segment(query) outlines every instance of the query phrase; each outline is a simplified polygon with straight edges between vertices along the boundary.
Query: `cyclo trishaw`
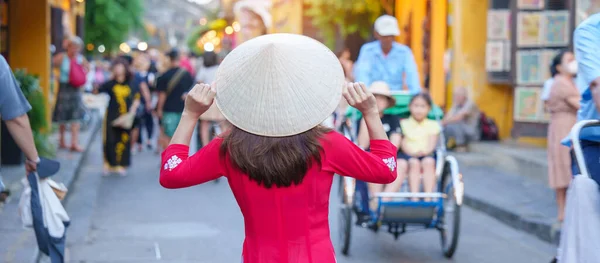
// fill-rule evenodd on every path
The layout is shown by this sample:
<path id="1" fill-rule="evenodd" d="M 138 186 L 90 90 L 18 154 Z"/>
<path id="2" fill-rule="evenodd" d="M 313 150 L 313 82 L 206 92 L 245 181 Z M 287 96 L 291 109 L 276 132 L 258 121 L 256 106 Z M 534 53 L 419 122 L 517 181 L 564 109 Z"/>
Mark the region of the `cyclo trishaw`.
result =
<path id="1" fill-rule="evenodd" d="M 438 182 L 437 193 L 409 193 L 406 181 L 403 183 L 402 190 L 396 193 L 380 193 L 374 196 L 370 194 L 366 183 L 350 177 L 340 176 L 340 192 L 341 202 L 339 220 L 341 239 L 341 250 L 343 255 L 348 255 L 351 243 L 352 226 L 356 225 L 377 232 L 383 227 L 397 239 L 400 235 L 412 230 L 425 229 L 437 229 L 440 233 L 442 250 L 445 257 L 451 258 L 457 248 L 460 226 L 460 213 L 463 200 L 464 186 L 457 161 L 453 156 L 447 153 L 444 136 L 442 131 L 436 150 L 436 174 Z M 391 114 L 406 118 L 410 115 L 408 106 L 411 96 L 405 92 L 393 92 L 392 94 L 396 99 L 396 105 L 384 112 L 387 114 Z M 353 108 L 349 108 L 345 116 L 352 125 L 342 124 L 342 131 L 348 138 L 356 142 L 358 124 L 361 118 L 360 112 Z M 427 118 L 439 121 L 443 116 L 443 111 L 438 107 L 434 105 Z M 376 197 L 378 205 L 376 210 L 369 209 L 369 201 Z M 366 212 L 368 215 L 367 220 L 359 220 Z M 422 198 L 431 198 L 429 202 L 424 202 Z M 422 201 L 412 201 L 411 198 L 418 198 Z M 383 198 L 392 199 L 384 202 Z"/>

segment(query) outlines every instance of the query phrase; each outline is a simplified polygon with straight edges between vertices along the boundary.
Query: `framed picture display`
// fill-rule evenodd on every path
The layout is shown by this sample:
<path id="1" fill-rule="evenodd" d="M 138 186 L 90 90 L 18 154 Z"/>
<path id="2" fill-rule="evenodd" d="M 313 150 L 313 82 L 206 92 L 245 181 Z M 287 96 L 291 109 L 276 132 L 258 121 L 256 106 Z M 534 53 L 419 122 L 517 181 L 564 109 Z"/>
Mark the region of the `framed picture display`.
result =
<path id="1" fill-rule="evenodd" d="M 489 40 L 510 40 L 510 10 L 498 9 L 500 10 L 488 10 L 487 32 L 487 36 Z"/>
<path id="2" fill-rule="evenodd" d="M 543 82 L 541 64 L 542 66 L 542 52 L 537 50 L 529 50 L 525 51 L 521 50 L 516 53 L 517 62 L 516 64 L 517 70 L 517 83 L 521 85 L 525 84 L 539 84 Z"/>
<path id="3" fill-rule="evenodd" d="M 503 47 L 504 55 L 503 53 L 504 59 L 503 57 L 504 65 L 504 71 L 511 71 L 511 66 L 512 68 L 511 61 L 511 44 L 509 41 L 505 41 L 507 42 L 504 42 L 504 49 Z"/>
<path id="4" fill-rule="evenodd" d="M 504 62 L 504 43 L 501 41 L 488 41 L 486 47 L 486 71 L 491 72 L 499 72 L 503 71 L 505 67 Z"/>
<path id="5" fill-rule="evenodd" d="M 517 45 L 520 47 L 537 47 L 543 45 L 543 21 L 544 21 L 542 12 L 519 12 L 517 15 Z"/>
<path id="6" fill-rule="evenodd" d="M 544 21 L 543 23 L 545 27 L 544 34 L 544 44 L 547 46 L 568 46 L 570 37 L 569 34 L 570 30 L 570 22 L 569 11 L 565 10 L 563 11 L 549 11 L 545 12 Z"/>
<path id="7" fill-rule="evenodd" d="M 545 49 L 541 51 L 541 66 L 540 68 L 542 76 L 542 80 L 546 80 L 550 78 L 551 77 L 550 68 L 552 61 L 556 55 L 560 52 L 560 49 Z"/>
<path id="8" fill-rule="evenodd" d="M 528 122 L 539 122 L 541 113 L 540 112 L 542 101 L 540 100 L 541 90 L 543 90 L 539 87 L 518 87 L 515 89 L 514 104 L 514 115 L 513 117 L 515 121 Z"/>
<path id="9" fill-rule="evenodd" d="M 520 9 L 538 9 L 536 10 L 543 9 L 545 6 L 545 0 L 518 0 L 517 3 L 517 7 Z"/>

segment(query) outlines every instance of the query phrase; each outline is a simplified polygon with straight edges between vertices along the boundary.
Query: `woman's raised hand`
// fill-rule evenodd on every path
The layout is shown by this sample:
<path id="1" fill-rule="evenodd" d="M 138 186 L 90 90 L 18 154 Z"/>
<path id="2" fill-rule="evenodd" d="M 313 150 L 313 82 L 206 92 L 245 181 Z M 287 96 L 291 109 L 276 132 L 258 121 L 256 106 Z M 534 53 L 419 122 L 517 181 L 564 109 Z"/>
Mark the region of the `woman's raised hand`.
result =
<path id="1" fill-rule="evenodd" d="M 344 89 L 343 96 L 347 101 L 349 105 L 359 110 L 363 115 L 372 114 L 379 114 L 376 100 L 374 96 L 366 87 L 364 83 L 353 82 L 355 83 L 348 83 Z"/>
<path id="2" fill-rule="evenodd" d="M 213 87 L 207 84 L 196 84 L 188 93 L 185 99 L 185 103 L 184 112 L 185 113 L 195 118 L 199 118 L 203 113 L 207 111 L 212 104 L 215 97 L 216 93 Z"/>

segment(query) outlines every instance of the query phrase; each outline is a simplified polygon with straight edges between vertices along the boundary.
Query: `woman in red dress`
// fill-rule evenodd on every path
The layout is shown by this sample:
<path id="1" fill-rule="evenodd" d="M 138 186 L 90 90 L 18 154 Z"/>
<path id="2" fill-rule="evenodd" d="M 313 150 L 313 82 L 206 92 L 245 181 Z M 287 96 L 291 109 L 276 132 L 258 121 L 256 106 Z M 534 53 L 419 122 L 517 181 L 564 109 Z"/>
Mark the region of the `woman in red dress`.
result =
<path id="1" fill-rule="evenodd" d="M 229 54 L 222 63 L 213 86 L 198 84 L 188 93 L 182 118 L 168 148 L 163 152 L 160 184 L 166 188 L 182 188 L 209 182 L 222 176 L 226 177 L 244 217 L 245 233 L 242 256 L 245 263 L 336 263 L 334 250 L 330 237 L 328 215 L 330 191 L 335 173 L 369 182 L 387 185 L 396 179 L 396 147 L 389 142 L 381 122 L 375 98 L 363 84 L 353 83 L 345 84 L 343 70 L 335 55 L 324 45 L 308 37 L 289 34 L 274 34 L 259 37 L 244 43 Z M 343 94 L 349 104 L 362 112 L 369 132 L 370 140 L 370 152 L 365 152 L 345 137 L 320 125 L 336 108 Z M 188 156 L 188 146 L 197 120 L 212 104 L 215 97 L 215 102 L 232 127 L 192 156 Z"/>

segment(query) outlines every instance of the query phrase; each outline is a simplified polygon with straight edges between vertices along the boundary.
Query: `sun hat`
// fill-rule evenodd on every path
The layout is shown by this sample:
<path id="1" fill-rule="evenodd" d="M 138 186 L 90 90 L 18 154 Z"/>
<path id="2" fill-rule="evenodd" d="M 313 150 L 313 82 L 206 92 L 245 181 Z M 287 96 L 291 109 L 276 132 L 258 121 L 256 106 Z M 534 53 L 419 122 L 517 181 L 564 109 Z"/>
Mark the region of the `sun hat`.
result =
<path id="1" fill-rule="evenodd" d="M 262 19 L 263 23 L 267 29 L 271 28 L 272 24 L 272 16 L 270 12 L 271 5 L 271 1 L 259 0 L 244 0 L 237 2 L 234 6 L 234 14 L 239 15 L 244 8 L 258 15 Z"/>
<path id="2" fill-rule="evenodd" d="M 385 82 L 381 81 L 375 81 L 377 82 L 373 82 L 369 88 L 369 90 L 373 95 L 377 95 L 384 96 L 390 100 L 390 105 L 387 107 L 392 107 L 396 105 L 396 100 L 394 96 L 392 96 L 389 85 Z"/>
<path id="3" fill-rule="evenodd" d="M 228 54 L 220 65 L 215 78 L 216 104 L 226 119 L 236 127 L 253 134 L 270 137 L 281 137 L 295 135 L 309 130 L 317 126 L 333 113 L 340 101 L 345 80 L 342 66 L 333 52 L 323 44 L 309 37 L 293 34 L 271 34 L 260 36 L 243 43 Z"/>
<path id="4" fill-rule="evenodd" d="M 398 25 L 398 21 L 395 17 L 388 15 L 385 15 L 378 17 L 374 24 L 375 31 L 381 36 L 399 36 L 400 34 L 400 30 Z"/>

